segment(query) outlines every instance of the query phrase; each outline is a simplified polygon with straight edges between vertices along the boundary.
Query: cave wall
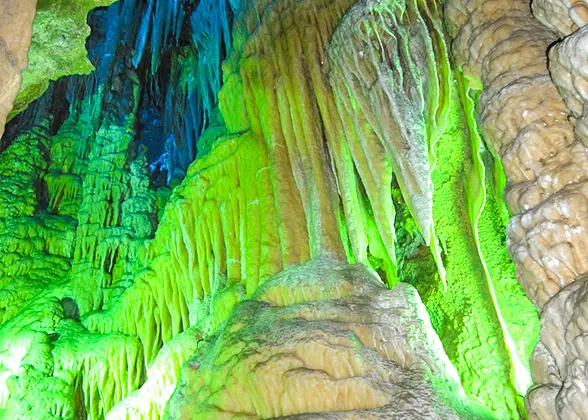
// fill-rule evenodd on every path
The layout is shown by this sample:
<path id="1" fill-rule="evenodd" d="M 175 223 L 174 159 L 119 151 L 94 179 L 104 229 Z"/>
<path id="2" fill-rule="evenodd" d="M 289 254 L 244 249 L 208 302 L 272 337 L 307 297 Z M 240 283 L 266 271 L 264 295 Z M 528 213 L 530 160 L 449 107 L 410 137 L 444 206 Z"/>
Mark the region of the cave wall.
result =
<path id="1" fill-rule="evenodd" d="M 582 5 L 522 4 L 505 0 L 478 2 L 273 0 L 205 1 L 180 5 L 172 0 L 158 3 L 127 1 L 114 4 L 103 13 L 109 28 L 97 42 L 95 73 L 68 81 L 69 114 L 55 130 L 50 117 L 11 140 L 0 156 L 1 405 L 6 418 L 223 418 L 230 415 L 263 418 L 298 415 L 308 418 L 392 418 L 585 418 L 584 330 L 586 171 Z M 154 142 L 141 140 L 141 109 L 158 102 L 166 131 L 179 151 L 173 188 L 155 184 L 149 150 Z M 43 2 L 35 19 L 48 18 L 59 2 Z M 40 55 L 52 49 L 53 33 L 39 26 L 38 36 L 49 36 Z M 30 68 L 45 80 L 59 77 L 45 68 Z M 555 6 L 572 17 L 546 11 Z M 64 75 L 79 72 L 59 66 Z"/>
<path id="2" fill-rule="evenodd" d="M 509 225 L 507 245 L 517 267 L 518 277 L 528 296 L 541 311 L 541 340 L 535 350 L 532 361 L 537 386 L 530 391 L 527 401 L 530 413 L 539 418 L 582 418 L 586 416 L 586 376 L 579 368 L 585 364 L 583 338 L 585 329 L 581 325 L 583 303 L 578 291 L 584 288 L 585 273 L 588 269 L 585 248 L 588 203 L 586 199 L 587 161 L 580 91 L 586 80 L 579 59 L 584 47 L 578 43 L 583 31 L 577 29 L 585 24 L 585 3 L 569 4 L 534 2 L 532 10 L 515 2 L 491 2 L 492 7 L 486 2 L 450 3 L 447 14 L 455 41 L 453 47 L 457 62 L 462 64 L 471 84 L 484 87 L 478 103 L 478 118 L 486 141 L 502 159 L 509 184 L 505 199 L 514 216 Z M 508 59 L 508 68 L 500 64 Z M 567 10 L 568 17 L 562 15 L 562 10 Z M 577 46 L 572 52 L 570 45 Z"/>
<path id="3" fill-rule="evenodd" d="M 30 45 L 32 36 L 32 23 L 35 16 L 36 1 L 32 0 L 24 3 L 19 1 L 3 1 L 0 25 L 1 31 L 0 35 L 1 45 L 0 57 L 2 65 L 0 75 L 0 137 L 3 135 L 6 119 L 12 107 L 21 85 L 22 78 L 21 74 L 28 64 L 28 49 Z"/>
<path id="4" fill-rule="evenodd" d="M 112 4 L 115 0 L 58 0 L 43 0 L 35 2 L 36 10 L 34 17 L 31 42 L 28 57 L 28 65 L 23 67 L 22 80 L 18 94 L 8 115 L 8 120 L 10 120 L 27 108 L 29 104 L 42 95 L 49 88 L 49 82 L 71 74 L 88 74 L 95 69 L 87 57 L 85 41 L 90 33 L 90 28 L 86 22 L 88 12 L 94 8 Z"/>

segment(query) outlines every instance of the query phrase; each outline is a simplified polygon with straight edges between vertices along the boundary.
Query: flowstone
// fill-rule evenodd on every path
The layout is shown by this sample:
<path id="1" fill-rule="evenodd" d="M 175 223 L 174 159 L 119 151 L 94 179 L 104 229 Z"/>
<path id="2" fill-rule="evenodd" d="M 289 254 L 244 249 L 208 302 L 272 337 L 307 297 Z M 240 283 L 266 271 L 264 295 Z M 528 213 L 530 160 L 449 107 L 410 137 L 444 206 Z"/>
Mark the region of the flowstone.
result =
<path id="1" fill-rule="evenodd" d="M 258 289 L 252 298 L 235 306 L 225 323 L 198 350 L 194 356 L 184 365 L 179 385 L 168 404 L 167 413 L 170 419 L 269 418 L 298 415 L 294 418 L 379 419 L 484 419 L 492 417 L 467 402 L 456 371 L 447 358 L 416 290 L 407 284 L 400 284 L 390 291 L 362 265 L 350 265 L 320 257 L 275 275 Z"/>

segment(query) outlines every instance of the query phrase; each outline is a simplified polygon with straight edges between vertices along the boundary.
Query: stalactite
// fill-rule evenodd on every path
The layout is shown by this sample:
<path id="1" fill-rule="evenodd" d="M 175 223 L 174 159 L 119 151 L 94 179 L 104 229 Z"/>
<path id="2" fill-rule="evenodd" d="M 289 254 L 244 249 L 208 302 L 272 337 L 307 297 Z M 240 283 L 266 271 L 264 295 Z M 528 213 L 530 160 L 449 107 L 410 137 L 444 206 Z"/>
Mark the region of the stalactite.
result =
<path id="1" fill-rule="evenodd" d="M 181 367 L 197 349 L 197 345 L 202 337 L 198 328 L 190 328 L 175 337 L 162 348 L 154 362 L 147 371 L 147 378 L 141 389 L 130 395 L 115 406 L 105 417 L 109 420 L 119 419 L 124 420 L 138 420 L 142 419 L 157 420 L 163 418 L 166 405 L 174 390 L 180 375 Z"/>
<path id="2" fill-rule="evenodd" d="M 230 6 L 226 0 L 206 0 L 199 2 L 197 7 L 190 19 L 192 27 L 192 37 L 197 58 L 193 69 L 196 85 L 196 90 L 198 97 L 198 103 L 203 106 L 204 121 L 203 125 L 206 126 L 216 105 L 218 95 L 221 85 L 221 63 L 224 58 L 222 54 L 229 55 L 231 51 L 231 40 L 229 10 Z M 234 8 L 231 13 L 238 12 Z"/>

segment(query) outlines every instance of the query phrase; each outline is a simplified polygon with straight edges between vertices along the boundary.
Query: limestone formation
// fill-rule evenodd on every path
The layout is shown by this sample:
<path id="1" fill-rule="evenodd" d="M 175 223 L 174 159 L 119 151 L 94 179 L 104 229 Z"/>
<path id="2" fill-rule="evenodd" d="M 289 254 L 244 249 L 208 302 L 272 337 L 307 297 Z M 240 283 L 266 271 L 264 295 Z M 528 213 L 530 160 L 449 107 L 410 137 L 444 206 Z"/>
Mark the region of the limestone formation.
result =
<path id="1" fill-rule="evenodd" d="M 545 307 L 541 317 L 541 341 L 534 355 L 533 363 L 537 365 L 534 382 L 538 384 L 530 390 L 528 396 L 529 413 L 538 419 L 560 418 L 579 419 L 585 418 L 588 414 L 588 406 L 587 402 L 588 392 L 585 384 L 588 379 L 584 367 L 588 360 L 585 339 L 588 330 L 586 322 L 586 311 L 588 304 L 586 297 L 587 283 L 586 278 L 581 278 L 558 293 Z"/>
<path id="2" fill-rule="evenodd" d="M 559 32 L 559 35 L 566 36 L 571 34 L 588 23 L 588 3 L 584 0 L 566 0 L 562 1 L 558 0 L 534 0 L 532 3 L 533 16 L 552 30 Z"/>
<path id="3" fill-rule="evenodd" d="M 588 26 L 584 26 L 568 37 L 562 42 L 555 45 L 550 51 L 550 70 L 551 76 L 572 115 L 570 119 L 576 130 L 576 135 L 584 144 L 588 146 L 588 109 L 586 105 L 588 98 Z"/>
<path id="4" fill-rule="evenodd" d="M 506 199 L 515 216 L 509 226 L 509 248 L 518 270 L 518 276 L 528 295 L 542 311 L 541 343 L 533 355 L 534 379 L 541 385 L 530 391 L 527 401 L 530 417 L 540 419 L 563 418 L 583 418 L 586 414 L 586 376 L 579 367 L 585 359 L 575 346 L 581 336 L 570 317 L 584 306 L 580 299 L 566 300 L 570 290 L 581 288 L 584 281 L 576 283 L 588 270 L 588 256 L 585 251 L 588 238 L 588 151 L 584 143 L 583 100 L 583 57 L 582 29 L 551 49 L 549 71 L 547 67 L 547 51 L 557 37 L 532 18 L 531 11 L 526 4 L 508 1 L 482 2 L 449 2 L 447 12 L 451 23 L 455 56 L 474 85 L 484 88 L 478 104 L 478 115 L 485 138 L 503 162 L 508 182 Z M 581 26 L 582 4 L 564 5 L 557 2 L 534 2 L 535 15 L 546 25 L 566 36 L 575 30 L 560 13 L 568 9 L 568 17 Z"/>
<path id="5" fill-rule="evenodd" d="M 22 75 L 22 84 L 17 96 L 14 100 L 13 108 L 8 117 L 9 120 L 23 111 L 32 102 L 39 97 L 48 89 L 50 81 L 74 74 L 88 74 L 95 68 L 87 58 L 86 45 L 86 39 L 90 33 L 90 29 L 86 22 L 86 17 L 89 11 L 96 7 L 111 5 L 114 0 L 39 0 L 37 5 L 29 54 L 29 64 Z"/>
<path id="6" fill-rule="evenodd" d="M 121 0 L 5 2 L 9 15 L 0 8 L 0 114 L 13 110 L 0 147 L 0 417 L 26 419 L 98 419 L 223 418 L 582 419 L 588 417 L 587 337 L 588 209 L 588 45 L 585 1 L 536 0 L 532 3 L 509 0 Z M 31 35 L 33 41 L 22 88 L 15 101 Z M 23 37 L 14 38 L 14 27 L 22 28 Z"/>
<path id="7" fill-rule="evenodd" d="M 323 258 L 319 258 L 280 273 L 261 286 L 250 300 L 238 304 L 214 337 L 202 345 L 183 367 L 181 381 L 167 408 L 168 419 L 203 418 L 214 419 L 235 416 L 255 418 L 277 418 L 309 413 L 322 413 L 323 418 L 347 418 L 476 419 L 489 418 L 487 413 L 467 403 L 456 371 L 446 357 L 415 289 L 405 284 L 398 285 L 390 291 L 361 265 L 353 266 Z"/>
<path id="8" fill-rule="evenodd" d="M 12 109 L 14 101 L 20 89 L 22 78 L 21 73 L 28 65 L 28 50 L 30 46 L 32 35 L 32 25 L 35 14 L 36 0 L 3 0 L 0 4 L 1 11 L 0 18 L 0 139 L 2 136 L 7 116 Z"/>

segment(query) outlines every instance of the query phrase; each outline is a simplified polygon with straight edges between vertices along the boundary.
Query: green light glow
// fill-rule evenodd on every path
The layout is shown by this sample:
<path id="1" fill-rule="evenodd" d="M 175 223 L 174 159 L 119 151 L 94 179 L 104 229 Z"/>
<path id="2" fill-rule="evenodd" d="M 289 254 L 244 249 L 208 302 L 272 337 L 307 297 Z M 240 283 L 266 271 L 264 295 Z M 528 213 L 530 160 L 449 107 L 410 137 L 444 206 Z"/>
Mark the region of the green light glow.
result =
<path id="1" fill-rule="evenodd" d="M 472 146 L 474 169 L 469 186 L 466 190 L 469 198 L 469 214 L 478 253 L 483 266 L 489 292 L 492 298 L 492 303 L 501 326 L 505 344 L 509 353 L 514 372 L 516 390 L 523 396 L 532 383 L 530 371 L 527 363 L 523 363 L 521 357 L 501 312 L 492 278 L 485 260 L 480 241 L 479 224 L 487 201 L 486 176 L 486 169 L 482 159 L 483 145 L 475 120 L 475 98 L 478 93 L 468 88 L 459 72 L 457 78 L 467 120 Z M 529 355 L 525 355 L 528 361 Z"/>

